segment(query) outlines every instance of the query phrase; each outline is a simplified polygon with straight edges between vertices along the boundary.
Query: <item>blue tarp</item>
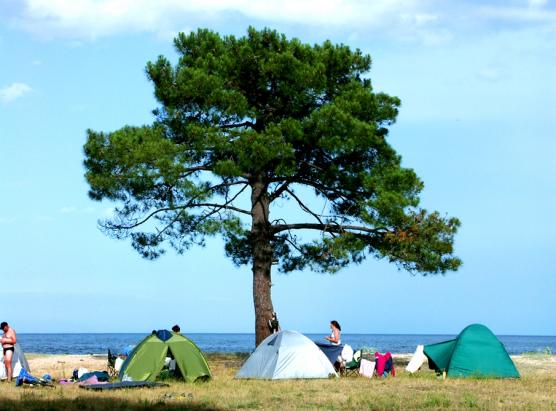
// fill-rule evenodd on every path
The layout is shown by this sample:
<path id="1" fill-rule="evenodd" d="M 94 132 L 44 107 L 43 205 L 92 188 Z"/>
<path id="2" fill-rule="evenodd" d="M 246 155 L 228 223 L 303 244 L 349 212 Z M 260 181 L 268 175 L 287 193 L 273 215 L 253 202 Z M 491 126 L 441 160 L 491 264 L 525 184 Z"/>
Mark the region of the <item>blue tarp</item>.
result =
<path id="1" fill-rule="evenodd" d="M 343 345 L 338 345 L 326 344 L 318 342 L 314 342 L 323 352 L 332 364 L 333 366 L 337 360 L 337 359 L 341 354 L 344 347 Z"/>
<path id="2" fill-rule="evenodd" d="M 170 331 L 166 330 L 159 330 L 155 332 L 157 336 L 160 340 L 165 341 L 169 340 L 172 336 L 173 335 Z"/>

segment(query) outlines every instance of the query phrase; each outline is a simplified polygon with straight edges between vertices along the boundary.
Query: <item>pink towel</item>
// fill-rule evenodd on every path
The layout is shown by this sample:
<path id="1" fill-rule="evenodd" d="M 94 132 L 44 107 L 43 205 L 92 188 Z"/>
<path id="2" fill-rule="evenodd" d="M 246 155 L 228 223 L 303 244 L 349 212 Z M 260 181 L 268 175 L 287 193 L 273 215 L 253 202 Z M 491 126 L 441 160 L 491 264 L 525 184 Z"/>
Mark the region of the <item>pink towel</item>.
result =
<path id="1" fill-rule="evenodd" d="M 99 383 L 98 379 L 96 375 L 92 375 L 92 376 L 83 381 L 82 381 L 77 384 L 82 385 L 90 385 L 97 384 Z"/>

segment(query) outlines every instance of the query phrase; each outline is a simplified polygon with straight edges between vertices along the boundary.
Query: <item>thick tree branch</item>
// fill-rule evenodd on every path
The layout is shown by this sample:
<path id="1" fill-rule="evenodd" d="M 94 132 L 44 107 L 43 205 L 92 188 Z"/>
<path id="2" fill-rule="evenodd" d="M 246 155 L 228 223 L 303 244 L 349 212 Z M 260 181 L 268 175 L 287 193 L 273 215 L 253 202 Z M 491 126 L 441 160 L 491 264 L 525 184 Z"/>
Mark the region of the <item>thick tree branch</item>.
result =
<path id="1" fill-rule="evenodd" d="M 200 166 L 192 167 L 185 169 L 183 174 L 180 175 L 180 178 L 184 178 L 189 176 L 194 173 L 198 171 L 211 171 L 211 167 L 210 167 L 207 165 L 202 165 Z"/>
<path id="2" fill-rule="evenodd" d="M 217 206 L 210 212 L 206 214 L 196 221 L 197 225 L 211 216 L 219 212 L 223 208 L 229 209 L 233 206 L 228 206 L 248 187 L 245 185 L 230 199 L 226 199 L 226 203 Z M 170 227 L 176 222 L 177 222 L 180 217 L 183 213 L 183 208 L 170 223 L 166 225 L 163 229 L 158 232 L 157 237 L 159 237 Z"/>
<path id="3" fill-rule="evenodd" d="M 110 228 L 125 230 L 133 229 L 146 222 L 156 215 L 163 212 L 169 211 L 184 210 L 189 208 L 204 207 L 215 207 L 218 211 L 222 209 L 227 209 L 248 215 L 252 215 L 250 211 L 229 205 L 249 186 L 245 183 L 235 182 L 228 183 L 218 184 L 207 189 L 207 191 L 239 184 L 245 184 L 233 197 L 222 204 L 216 203 L 195 203 L 194 201 L 197 196 L 192 199 L 186 204 L 180 206 L 164 207 L 153 211 L 141 220 L 129 225 L 124 225 L 110 224 Z M 178 218 L 181 213 L 180 212 L 176 218 Z M 172 222 L 178 221 L 176 219 Z M 162 232 L 165 231 L 166 227 Z"/>
<path id="4" fill-rule="evenodd" d="M 370 228 L 362 226 L 346 225 L 341 225 L 334 223 L 305 223 L 283 224 L 277 224 L 272 227 L 273 233 L 278 233 L 283 231 L 287 231 L 295 229 L 304 229 L 315 230 L 333 233 L 338 233 L 353 232 L 353 234 L 357 234 L 357 232 L 362 232 L 372 234 L 382 233 L 388 231 L 385 227 L 374 228 Z"/>
<path id="5" fill-rule="evenodd" d="M 253 128 L 255 124 L 253 122 L 249 121 L 244 121 L 246 122 L 238 123 L 224 124 L 217 126 L 221 129 L 226 129 L 244 127 L 248 126 L 252 128 Z"/>
<path id="6" fill-rule="evenodd" d="M 228 205 L 221 204 L 215 203 L 192 203 L 187 205 L 170 207 L 166 207 L 155 210 L 145 217 L 139 221 L 130 225 L 126 225 L 110 224 L 110 228 L 122 230 L 127 230 L 135 228 L 143 224 L 149 220 L 156 215 L 163 212 L 172 211 L 182 210 L 199 207 L 214 207 L 218 209 L 226 209 L 238 212 L 247 215 L 251 215 L 251 212 L 240 208 Z"/>
<path id="7" fill-rule="evenodd" d="M 270 197 L 270 202 L 274 201 L 277 198 L 286 190 L 291 182 L 292 181 L 287 180 L 271 194 L 270 193 L 269 199 Z"/>

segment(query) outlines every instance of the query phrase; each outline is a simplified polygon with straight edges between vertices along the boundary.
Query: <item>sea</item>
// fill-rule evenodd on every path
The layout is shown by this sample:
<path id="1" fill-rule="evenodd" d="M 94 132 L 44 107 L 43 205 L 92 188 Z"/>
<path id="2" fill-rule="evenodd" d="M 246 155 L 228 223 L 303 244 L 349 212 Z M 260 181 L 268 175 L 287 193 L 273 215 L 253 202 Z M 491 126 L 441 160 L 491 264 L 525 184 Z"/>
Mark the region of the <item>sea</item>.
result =
<path id="1" fill-rule="evenodd" d="M 45 333 L 38 334 L 26 333 L 18 333 L 18 340 L 24 352 L 29 353 L 58 354 L 106 354 L 108 349 L 115 353 L 127 353 L 147 335 L 136 333 Z M 456 335 L 378 334 L 347 334 L 342 334 L 342 342 L 350 345 L 355 349 L 366 347 L 382 352 L 403 353 L 413 353 L 417 345 L 434 343 L 452 339 Z M 190 333 L 186 336 L 196 343 L 203 352 L 240 353 L 251 353 L 255 348 L 255 335 L 251 333 Z M 556 336 L 524 336 L 502 335 L 498 337 L 510 354 L 535 353 L 551 353 L 556 354 Z M 304 334 L 314 342 L 324 342 L 322 334 Z"/>

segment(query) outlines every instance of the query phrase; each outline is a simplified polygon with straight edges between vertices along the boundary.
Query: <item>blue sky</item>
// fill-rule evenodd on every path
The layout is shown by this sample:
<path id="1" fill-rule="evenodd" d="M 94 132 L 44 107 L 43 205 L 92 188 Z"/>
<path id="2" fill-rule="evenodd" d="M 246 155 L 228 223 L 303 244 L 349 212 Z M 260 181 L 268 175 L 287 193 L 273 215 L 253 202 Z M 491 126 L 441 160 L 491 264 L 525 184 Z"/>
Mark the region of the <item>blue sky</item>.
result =
<path id="1" fill-rule="evenodd" d="M 21 332 L 143 332 L 180 323 L 184 332 L 252 332 L 254 328 L 250 267 L 237 268 L 226 258 L 219 239 L 179 257 L 171 252 L 155 262 L 141 259 L 128 243 L 107 238 L 97 229 L 97 221 L 109 215 L 113 204 L 89 201 L 82 166 L 86 128 L 107 132 L 125 126 L 151 123 L 151 111 L 157 105 L 144 71 L 145 63 L 162 54 L 175 61 L 172 39 L 177 32 L 207 27 L 223 34 L 243 35 L 249 25 L 273 28 L 309 43 L 319 43 L 327 39 L 361 49 L 373 57 L 371 76 L 375 89 L 400 97 L 403 103 L 397 123 L 390 130 L 390 141 L 403 157 L 403 165 L 414 168 L 425 183 L 421 205 L 462 219 L 455 249 L 465 263 L 459 271 L 442 276 L 412 276 L 382 261 L 369 260 L 333 275 L 300 272 L 273 276 L 273 302 L 284 327 L 305 332 L 327 332 L 329 319 L 337 319 L 346 333 L 456 333 L 471 322 L 485 323 L 497 334 L 556 335 L 556 278 L 554 234 L 556 227 L 556 10 L 555 1 L 464 1 L 460 2 L 399 0 L 262 1 L 94 0 L 0 0 L 0 240 L 1 316 Z"/>

